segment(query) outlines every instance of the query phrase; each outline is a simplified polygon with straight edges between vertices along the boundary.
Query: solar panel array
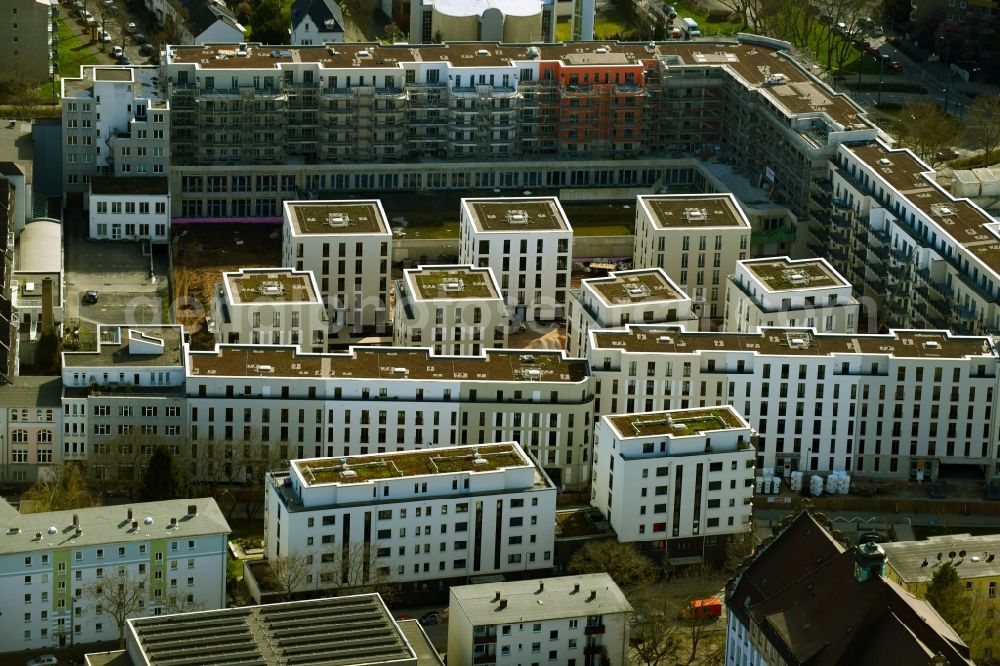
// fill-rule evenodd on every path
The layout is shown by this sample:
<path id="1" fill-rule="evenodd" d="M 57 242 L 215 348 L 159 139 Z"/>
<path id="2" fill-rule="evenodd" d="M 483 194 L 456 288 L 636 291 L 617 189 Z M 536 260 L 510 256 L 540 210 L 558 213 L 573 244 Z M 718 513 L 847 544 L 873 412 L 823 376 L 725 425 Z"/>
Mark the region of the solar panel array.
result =
<path id="1" fill-rule="evenodd" d="M 199 613 L 141 619 L 133 622 L 135 632 L 151 666 L 306 666 L 310 665 L 349 666 L 356 664 L 391 663 L 416 663 L 415 658 L 392 620 L 375 595 L 360 595 Z"/>

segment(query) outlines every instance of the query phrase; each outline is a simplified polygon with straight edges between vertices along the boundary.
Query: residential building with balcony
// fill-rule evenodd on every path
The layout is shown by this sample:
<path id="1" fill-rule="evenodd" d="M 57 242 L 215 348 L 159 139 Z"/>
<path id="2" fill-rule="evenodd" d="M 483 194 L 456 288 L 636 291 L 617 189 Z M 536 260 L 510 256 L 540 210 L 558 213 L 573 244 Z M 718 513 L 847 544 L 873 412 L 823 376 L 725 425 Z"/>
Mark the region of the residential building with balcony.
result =
<path id="1" fill-rule="evenodd" d="M 422 451 L 293 460 L 287 473 L 267 474 L 265 505 L 265 551 L 270 562 L 285 555 L 304 555 L 309 569 L 299 589 L 321 591 L 348 590 L 376 581 L 402 585 L 404 589 L 442 588 L 480 575 L 532 576 L 552 570 L 556 486 L 516 442 L 456 447 L 437 447 Z"/>
<path id="2" fill-rule="evenodd" d="M 119 629 L 106 587 L 125 585 L 129 598 L 138 597 L 137 608 L 128 614 L 129 618 L 187 610 L 225 608 L 226 543 L 230 528 L 213 498 L 138 503 L 133 505 L 21 514 L 5 502 L 0 502 L 0 566 L 5 574 L 0 579 L 0 611 L 3 617 L 1 641 L 5 652 L 48 649 L 119 639 Z"/>
<path id="3" fill-rule="evenodd" d="M 506 197 L 483 199 L 462 199 L 460 231 L 460 261 L 478 267 L 489 267 L 500 282 L 500 289 L 515 322 L 561 319 L 565 318 L 571 270 L 573 232 L 557 197 Z"/>
<path id="4" fill-rule="evenodd" d="M 726 331 L 752 332 L 761 326 L 795 327 L 802 326 L 815 329 L 819 332 L 852 333 L 857 332 L 859 303 L 853 298 L 851 285 L 823 258 L 792 260 L 786 256 L 738 261 L 734 273 L 727 277 L 725 317 L 722 328 Z"/>
<path id="5" fill-rule="evenodd" d="M 756 431 L 757 468 L 774 468 L 780 477 L 797 470 L 808 473 L 842 471 L 861 476 L 921 480 L 936 480 L 943 466 L 966 466 L 970 472 L 993 478 L 1000 475 L 1000 461 L 995 441 L 997 353 L 991 338 L 955 335 L 943 330 L 896 330 L 883 334 L 835 334 L 800 328 L 760 328 L 755 333 L 688 332 L 672 326 L 629 326 L 624 330 L 592 331 L 589 359 L 594 380 L 595 412 L 600 415 L 732 404 Z"/>
<path id="6" fill-rule="evenodd" d="M 213 352 L 188 352 L 186 390 L 190 441 L 198 443 L 198 458 L 206 456 L 211 447 L 233 454 L 247 443 L 259 443 L 279 452 L 278 460 L 376 454 L 498 441 L 517 441 L 536 459 L 558 486 L 583 487 L 590 477 L 593 396 L 586 360 L 568 358 L 563 351 L 533 350 L 484 350 L 480 356 L 439 356 L 424 348 L 353 347 L 348 351 L 313 355 L 291 347 L 219 345 Z M 224 457 L 205 457 L 205 464 L 220 464 Z"/>
<path id="7" fill-rule="evenodd" d="M 310 271 L 314 274 L 322 300 L 326 304 L 329 320 L 328 340 L 345 339 L 373 333 L 381 333 L 387 324 L 389 302 L 388 295 L 392 236 L 380 200 L 352 200 L 348 201 L 285 201 L 282 208 L 282 264 L 298 271 Z"/>
<path id="8" fill-rule="evenodd" d="M 326 337 L 328 326 L 327 310 L 312 272 L 283 268 L 243 268 L 238 271 L 222 273 L 222 281 L 216 288 L 214 311 L 217 342 L 232 344 L 244 343 L 300 346 L 304 351 L 327 352 Z"/>
<path id="9" fill-rule="evenodd" d="M 83 66 L 78 77 L 68 76 L 61 79 L 63 142 L 63 174 L 65 191 L 76 196 L 89 194 L 91 177 L 99 175 L 112 176 L 165 176 L 170 159 L 170 107 L 163 84 L 159 79 L 160 68 L 151 66 Z M 84 196 L 82 205 L 89 207 Z"/>
<path id="10" fill-rule="evenodd" d="M 89 197 L 89 223 L 88 238 L 96 240 L 133 240 L 162 243 L 169 242 L 171 217 L 168 180 L 165 176 L 151 177 L 127 176 L 92 176 L 90 180 Z"/>
<path id="11" fill-rule="evenodd" d="M 62 460 L 67 461 L 85 461 L 92 481 L 110 489 L 130 489 L 138 480 L 155 444 L 162 443 L 170 447 L 183 465 L 188 466 L 190 451 L 186 439 L 185 360 L 181 326 L 151 326 L 99 325 L 96 351 L 62 352 Z"/>
<path id="12" fill-rule="evenodd" d="M 886 574 L 886 553 L 882 545 L 871 543 L 847 549 L 830 535 L 833 527 L 802 511 L 738 570 L 726 586 L 727 630 L 725 653 L 725 666 L 766 666 L 788 664 L 878 663 L 883 660 L 901 663 L 942 666 L 972 666 L 969 647 L 931 605 L 904 590 Z M 777 620 L 794 616 L 793 623 Z"/>
<path id="13" fill-rule="evenodd" d="M 509 325 L 507 308 L 491 268 L 478 268 L 468 265 L 434 265 L 405 270 L 403 279 L 395 281 L 393 329 L 393 344 L 403 347 L 428 347 L 438 354 L 478 356 L 485 349 L 507 347 Z"/>
<path id="14" fill-rule="evenodd" d="M 8 84 L 24 83 L 37 85 L 49 81 L 52 74 L 53 54 L 58 47 L 54 36 L 56 31 L 53 27 L 59 10 L 58 3 L 48 0 L 9 0 L 0 11 L 0 60 L 4 65 L 0 80 Z"/>
<path id="15" fill-rule="evenodd" d="M 633 259 L 635 268 L 661 268 L 691 298 L 692 310 L 704 321 L 706 329 L 711 322 L 719 323 L 724 314 L 725 279 L 735 268 L 737 261 L 749 258 L 751 226 L 733 194 L 709 195 L 641 195 L 637 197 L 636 232 Z"/>
<path id="16" fill-rule="evenodd" d="M 661 268 L 613 271 L 606 277 L 583 279 L 578 290 L 570 290 L 569 306 L 566 325 L 567 347 L 569 354 L 574 357 L 585 357 L 590 330 L 621 327 L 631 323 L 676 323 L 693 330 L 698 330 L 699 318 L 692 313 L 691 300 L 669 277 Z"/>
<path id="17" fill-rule="evenodd" d="M 672 564 L 724 561 L 731 537 L 749 530 L 756 454 L 751 426 L 731 405 L 603 416 L 596 428 L 592 501 L 610 523 L 619 541 L 635 543 Z"/>
<path id="18" fill-rule="evenodd" d="M 448 623 L 448 664 L 467 666 L 475 664 L 494 664 L 508 666 L 544 661 L 581 666 L 604 664 L 623 666 L 628 663 L 630 618 L 633 608 L 615 582 L 605 572 L 548 578 L 453 586 L 449 592 Z"/>

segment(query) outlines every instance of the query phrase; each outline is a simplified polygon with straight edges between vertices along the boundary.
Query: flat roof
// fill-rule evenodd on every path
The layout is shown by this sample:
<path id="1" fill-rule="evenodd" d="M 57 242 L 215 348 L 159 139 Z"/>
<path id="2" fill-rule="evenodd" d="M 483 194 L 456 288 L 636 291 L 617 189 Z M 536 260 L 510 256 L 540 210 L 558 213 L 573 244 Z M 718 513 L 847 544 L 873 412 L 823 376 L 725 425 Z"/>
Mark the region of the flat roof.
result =
<path id="1" fill-rule="evenodd" d="M 944 561 L 953 564 L 960 578 L 964 579 L 1000 576 L 1000 534 L 992 534 L 975 536 L 966 533 L 930 537 L 925 540 L 884 543 L 880 544 L 886 553 L 888 563 L 905 582 L 929 582 Z"/>
<path id="2" fill-rule="evenodd" d="M 855 334 L 817 333 L 814 329 L 791 328 L 762 328 L 755 332 L 742 333 L 730 332 L 687 332 L 676 326 L 660 325 L 628 325 L 623 329 L 591 331 L 597 349 L 620 349 L 630 352 L 693 353 L 703 351 L 734 351 L 768 355 L 826 356 L 850 354 L 882 355 L 899 358 L 954 359 L 977 357 L 996 359 L 996 354 L 988 337 L 957 336 L 947 331 L 919 330 L 892 330 L 884 334 Z"/>
<path id="3" fill-rule="evenodd" d="M 62 393 L 62 381 L 60 376 L 38 376 L 18 375 L 12 378 L 12 382 L 0 385 L 0 403 L 7 407 L 44 408 L 60 408 Z"/>
<path id="4" fill-rule="evenodd" d="M 374 234 L 391 235 L 381 203 L 377 200 L 350 200 L 348 201 L 286 201 L 284 205 L 290 218 L 294 232 L 299 235 L 314 234 L 330 235 L 339 234 Z"/>
<path id="5" fill-rule="evenodd" d="M 483 232 L 524 232 L 547 231 L 571 231 L 571 228 L 557 197 L 497 197 L 499 198 L 462 199 L 462 206 L 468 213 L 477 230 Z"/>
<path id="6" fill-rule="evenodd" d="M 256 302 L 317 303 L 321 301 L 315 289 L 311 272 L 299 271 L 287 268 L 276 269 L 242 269 L 237 272 L 224 273 L 223 278 L 227 285 L 227 290 L 233 299 L 233 304 L 243 304 Z"/>
<path id="7" fill-rule="evenodd" d="M 128 67 L 94 67 L 94 79 L 98 81 L 112 81 L 123 82 L 132 81 L 132 69 Z"/>
<path id="8" fill-rule="evenodd" d="M 492 272 L 488 267 L 478 268 L 471 266 L 421 266 L 415 269 L 408 269 L 403 272 L 414 300 L 489 299 L 500 299 L 499 290 Z"/>
<path id="9" fill-rule="evenodd" d="M 114 325 L 99 325 L 97 345 L 97 351 L 63 352 L 63 367 L 90 367 L 115 366 L 132 367 L 155 366 L 183 366 L 182 329 L 177 325 L 140 325 L 136 326 Z M 130 353 L 130 330 L 140 335 L 143 339 L 153 342 L 162 341 L 163 353 Z"/>
<path id="10" fill-rule="evenodd" d="M 524 383 L 534 381 L 579 383 L 585 380 L 589 373 L 587 360 L 570 358 L 562 351 L 522 350 L 486 350 L 479 356 L 439 356 L 424 348 L 352 347 L 349 351 L 320 354 L 304 352 L 293 346 L 218 345 L 215 351 L 189 351 L 189 377 L 282 377 L 308 379 L 354 378 L 360 379 L 463 380 L 499 381 Z"/>
<path id="11" fill-rule="evenodd" d="M 433 448 L 415 451 L 294 460 L 290 463 L 299 473 L 307 486 L 351 484 L 383 479 L 398 479 L 419 476 L 468 472 L 491 472 L 508 468 L 533 466 L 517 445 L 507 443 L 473 446 Z"/>
<path id="12" fill-rule="evenodd" d="M 612 272 L 606 277 L 585 279 L 581 283 L 591 290 L 608 306 L 618 306 L 656 302 L 687 300 L 688 296 L 677 286 L 661 268 Z"/>
<path id="13" fill-rule="evenodd" d="M 627 613 L 633 610 L 626 597 L 607 573 L 594 573 L 538 579 L 452 586 L 450 592 L 451 598 L 473 625 L 491 625 Z"/>
<path id="14" fill-rule="evenodd" d="M 750 274 L 758 279 L 768 291 L 774 292 L 833 287 L 846 287 L 850 286 L 825 259 L 820 258 L 793 260 L 787 257 L 782 257 L 755 259 L 739 261 Z"/>
<path id="15" fill-rule="evenodd" d="M 749 231 L 751 225 L 731 194 L 695 195 L 683 194 L 681 195 L 641 195 L 637 197 L 639 206 L 643 208 L 654 225 L 660 229 L 687 228 L 742 227 Z"/>
<path id="16" fill-rule="evenodd" d="M 146 196 L 165 195 L 169 194 L 169 178 L 157 176 L 94 176 L 91 179 L 91 194 L 102 195 L 117 195 Z"/>
<path id="17" fill-rule="evenodd" d="M 877 142 L 847 147 L 916 208 L 932 219 L 942 231 L 950 236 L 995 273 L 1000 274 L 1000 239 L 985 227 L 996 222 L 990 215 L 966 199 L 956 199 L 939 186 L 933 178 L 934 170 L 920 161 L 907 149 L 892 150 Z"/>
<path id="18" fill-rule="evenodd" d="M 748 424 L 737 414 L 733 407 L 726 404 L 714 407 L 674 410 L 606 416 L 608 423 L 613 426 L 620 438 L 641 438 L 661 436 L 676 437 L 699 435 L 708 431 L 749 428 Z"/>
<path id="19" fill-rule="evenodd" d="M 842 94 L 834 92 L 791 61 L 786 51 L 757 40 L 739 42 L 702 39 L 695 42 L 670 41 L 650 43 L 603 41 L 542 44 L 501 44 L 485 42 L 412 45 L 404 44 L 350 43 L 310 46 L 273 46 L 250 44 L 245 56 L 237 56 L 237 44 L 169 46 L 166 58 L 168 64 L 190 64 L 200 69 L 281 69 L 288 66 L 312 63 L 323 68 L 393 69 L 399 71 L 408 63 L 424 65 L 450 63 L 455 67 L 510 67 L 526 61 L 557 62 L 569 72 L 591 70 L 596 66 L 613 66 L 617 69 L 634 69 L 637 80 L 642 80 L 647 64 L 662 58 L 670 68 L 720 68 L 728 70 L 746 86 L 760 91 L 778 108 L 790 114 L 824 113 L 846 128 L 869 127 L 863 111 Z"/>
<path id="20" fill-rule="evenodd" d="M 18 289 L 17 296 L 22 299 L 38 299 L 39 304 L 42 296 L 44 278 L 52 278 L 52 286 L 53 304 L 56 308 L 61 306 L 61 282 L 62 274 L 58 272 L 30 271 L 14 271 L 13 276 L 18 282 Z"/>
<path id="21" fill-rule="evenodd" d="M 363 594 L 262 605 L 128 619 L 128 642 L 141 650 L 144 666 L 228 665 L 249 664 L 275 666 L 292 663 L 338 666 L 416 665 L 416 655 L 378 594 Z"/>
<path id="22" fill-rule="evenodd" d="M 225 518 L 213 498 L 204 498 L 171 500 L 28 514 L 13 512 L 0 514 L 0 554 L 6 554 L 139 541 L 179 539 L 199 535 L 228 534 L 231 530 Z M 196 514 L 188 514 L 188 508 L 192 505 L 196 507 Z M 73 516 L 78 518 L 79 533 L 74 525 Z M 127 518 L 127 509 L 132 509 L 132 521 Z M 175 526 L 171 527 L 171 518 L 177 519 Z M 132 527 L 133 520 L 139 524 L 137 528 Z"/>

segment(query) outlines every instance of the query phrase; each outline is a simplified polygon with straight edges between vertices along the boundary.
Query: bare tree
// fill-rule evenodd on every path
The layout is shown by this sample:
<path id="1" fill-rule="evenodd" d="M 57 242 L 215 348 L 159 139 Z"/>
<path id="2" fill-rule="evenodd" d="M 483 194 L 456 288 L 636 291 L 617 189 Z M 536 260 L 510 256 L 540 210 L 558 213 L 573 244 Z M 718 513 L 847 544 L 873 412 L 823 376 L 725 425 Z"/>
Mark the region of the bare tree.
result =
<path id="1" fill-rule="evenodd" d="M 902 122 L 899 124 L 900 138 L 903 144 L 911 148 L 922 159 L 933 167 L 941 166 L 947 159 L 946 150 L 952 146 L 961 129 L 956 119 L 942 111 L 935 103 L 925 102 L 906 102 L 901 113 Z"/>
<path id="2" fill-rule="evenodd" d="M 984 150 L 986 163 L 989 163 L 992 152 L 1000 147 L 1000 95 L 979 95 L 969 109 L 965 119 L 966 137 L 975 146 Z"/>
<path id="3" fill-rule="evenodd" d="M 657 576 L 656 568 L 651 560 L 638 551 L 632 543 L 621 543 L 615 540 L 590 541 L 573 555 L 568 566 L 570 573 L 588 573 L 607 572 L 620 587 L 641 586 L 652 582 Z"/>
<path id="4" fill-rule="evenodd" d="M 331 568 L 333 573 L 341 575 L 338 587 L 340 594 L 380 593 L 387 603 L 394 599 L 398 591 L 396 585 L 392 582 L 389 567 L 379 564 L 379 553 L 380 547 L 377 542 L 369 543 L 352 542 L 341 547 Z"/>
<path id="5" fill-rule="evenodd" d="M 173 590 L 164 597 L 164 611 L 169 614 L 191 612 L 205 610 L 205 602 L 196 600 L 193 594 L 187 593 L 181 593 Z"/>
<path id="6" fill-rule="evenodd" d="M 127 619 L 140 615 L 140 611 L 144 608 L 147 597 L 146 585 L 148 577 L 130 573 L 127 565 L 119 568 L 117 574 L 88 584 L 83 589 L 83 595 L 93 603 L 95 615 L 108 614 L 115 620 L 119 633 L 119 649 L 124 649 L 124 633 Z"/>
<path id="7" fill-rule="evenodd" d="M 742 531 L 732 535 L 726 549 L 726 559 L 722 568 L 723 572 L 730 574 L 734 573 L 738 570 L 745 560 L 753 554 L 757 544 L 752 522 Z"/>
<path id="8" fill-rule="evenodd" d="M 246 519 L 253 520 L 263 508 L 262 484 L 265 473 L 272 470 L 285 469 L 288 465 L 288 444 L 275 444 L 262 441 L 258 430 L 252 430 L 244 440 L 232 442 L 198 441 L 191 444 L 191 473 L 205 485 L 205 492 L 215 498 L 229 520 L 234 518 L 240 506 L 244 508 Z"/>
<path id="9" fill-rule="evenodd" d="M 287 601 L 294 593 L 303 589 L 311 568 L 310 556 L 300 553 L 290 553 L 267 561 L 270 573 L 276 586 L 282 593 Z"/>
<path id="10" fill-rule="evenodd" d="M 50 468 L 45 472 L 40 474 L 35 484 L 24 493 L 21 500 L 20 509 L 22 513 L 37 513 L 99 506 L 100 502 L 87 486 L 81 468 L 77 463 L 66 462 L 61 465 Z"/>
<path id="11" fill-rule="evenodd" d="M 93 480 L 107 491 L 124 493 L 131 499 L 137 499 L 143 473 L 147 466 L 153 451 L 160 444 L 169 446 L 162 437 L 142 434 L 134 427 L 126 426 L 128 429 L 113 439 L 95 443 L 92 448 L 90 471 Z M 183 447 L 171 447 L 175 454 L 183 454 Z M 178 457 L 179 462 L 184 465 L 185 459 Z M 102 479 L 95 478 L 102 473 L 106 477 Z"/>

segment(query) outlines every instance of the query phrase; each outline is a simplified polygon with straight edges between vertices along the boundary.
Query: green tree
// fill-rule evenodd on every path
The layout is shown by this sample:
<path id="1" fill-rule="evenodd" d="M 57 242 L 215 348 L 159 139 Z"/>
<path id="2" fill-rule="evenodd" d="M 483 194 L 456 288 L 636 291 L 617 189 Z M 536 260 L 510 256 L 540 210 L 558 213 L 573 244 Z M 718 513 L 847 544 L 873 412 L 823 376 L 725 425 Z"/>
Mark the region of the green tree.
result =
<path id="1" fill-rule="evenodd" d="M 24 493 L 21 499 L 20 509 L 22 513 L 36 513 L 92 507 L 100 505 L 100 501 L 89 491 L 79 464 L 68 462 L 60 466 L 54 467 L 39 476 L 35 484 Z"/>
<path id="2" fill-rule="evenodd" d="M 570 573 L 594 573 L 607 572 L 618 585 L 623 588 L 648 584 L 656 578 L 656 568 L 651 560 L 639 551 L 630 543 L 621 543 L 615 540 L 590 541 L 573 555 L 568 566 Z"/>
<path id="3" fill-rule="evenodd" d="M 142 479 L 139 491 L 139 501 L 157 501 L 189 497 L 191 493 L 190 482 L 181 467 L 177 462 L 171 450 L 165 445 L 159 444 L 154 449 Z"/>
<path id="4" fill-rule="evenodd" d="M 926 599 L 953 628 L 962 636 L 966 633 L 970 620 L 969 605 L 964 593 L 963 586 L 956 569 L 950 562 L 944 562 L 934 573 L 925 595 Z"/>
<path id="5" fill-rule="evenodd" d="M 289 36 L 290 16 L 280 0 L 258 0 L 252 10 L 250 19 L 251 27 L 251 39 L 265 44 L 282 45 L 289 42 Z"/>

